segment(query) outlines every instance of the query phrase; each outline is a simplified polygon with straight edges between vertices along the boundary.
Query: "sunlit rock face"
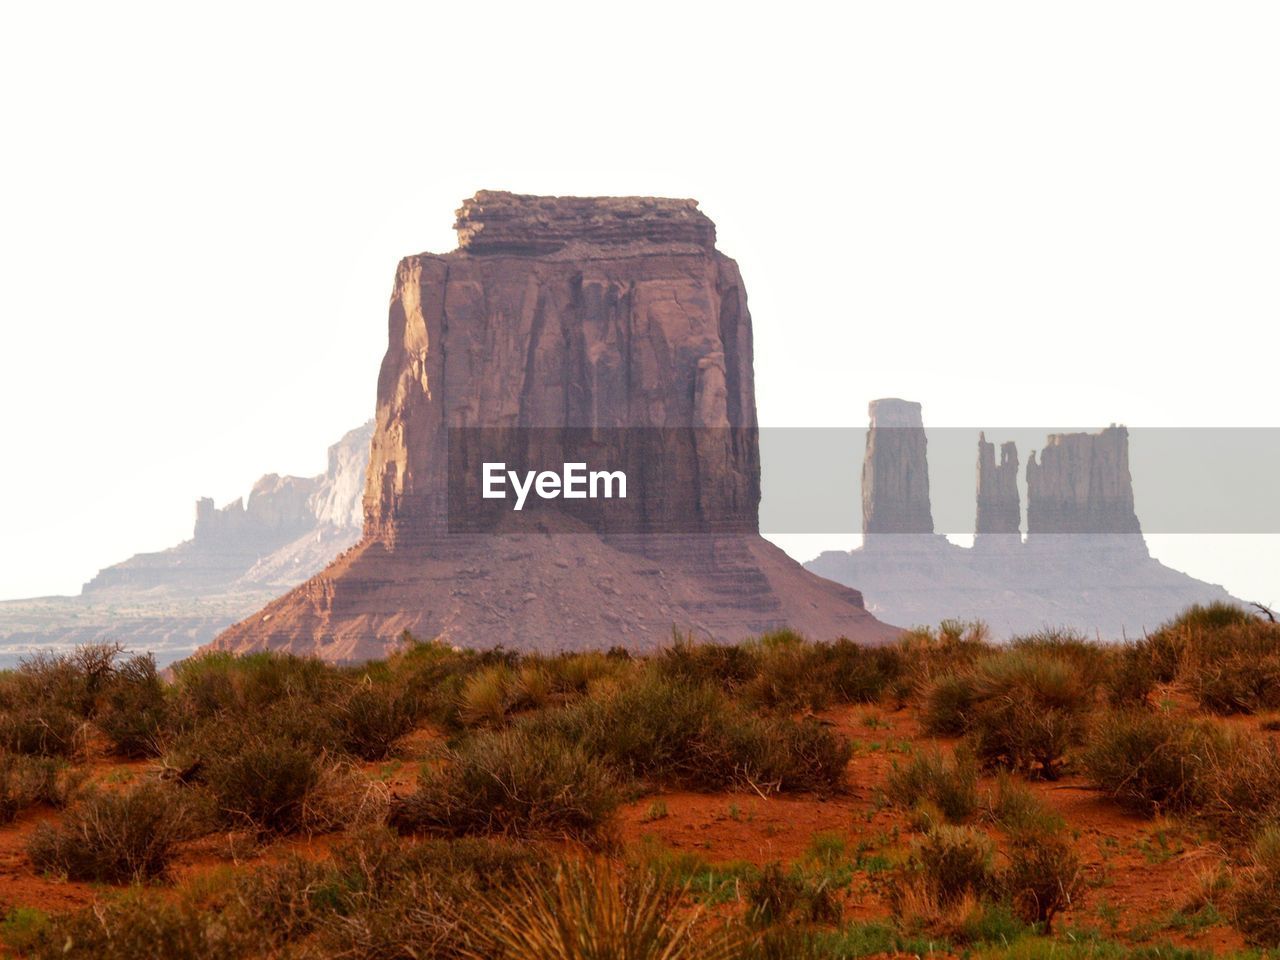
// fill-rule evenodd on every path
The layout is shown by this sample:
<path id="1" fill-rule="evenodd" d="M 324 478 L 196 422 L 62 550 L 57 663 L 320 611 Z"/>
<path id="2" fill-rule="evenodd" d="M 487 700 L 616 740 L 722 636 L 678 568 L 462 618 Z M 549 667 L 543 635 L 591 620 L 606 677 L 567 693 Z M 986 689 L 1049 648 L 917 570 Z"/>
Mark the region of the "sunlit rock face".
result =
<path id="1" fill-rule="evenodd" d="M 390 306 L 388 349 L 379 372 L 377 417 L 364 500 L 364 540 L 316 577 L 220 636 L 216 646 L 236 650 L 282 648 L 349 660 L 383 655 L 405 632 L 458 644 L 547 650 L 622 645 L 642 650 L 669 641 L 673 628 L 715 641 L 733 641 L 786 625 L 818 637 L 882 641 L 897 633 L 865 613 L 858 593 L 808 574 L 757 534 L 760 490 L 750 315 L 738 265 L 715 248 L 715 227 L 693 201 L 656 198 L 553 198 L 484 191 L 457 212 L 458 250 L 406 257 L 396 271 Z M 480 467 L 458 440 L 471 432 L 493 434 L 522 457 L 587 452 L 595 462 L 625 469 L 631 485 L 626 500 L 598 513 L 498 517 L 484 532 L 460 532 L 456 500 L 451 505 L 450 464 Z"/>

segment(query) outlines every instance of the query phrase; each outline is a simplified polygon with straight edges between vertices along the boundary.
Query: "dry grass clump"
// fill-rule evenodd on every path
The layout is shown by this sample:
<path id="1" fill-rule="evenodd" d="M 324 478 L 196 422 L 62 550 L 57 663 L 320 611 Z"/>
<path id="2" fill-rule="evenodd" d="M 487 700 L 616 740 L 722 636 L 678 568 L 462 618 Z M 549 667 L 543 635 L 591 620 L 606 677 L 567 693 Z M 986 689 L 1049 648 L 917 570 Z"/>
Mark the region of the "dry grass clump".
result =
<path id="1" fill-rule="evenodd" d="M 970 819 L 978 810 L 978 765 L 972 753 L 961 748 L 950 761 L 937 751 L 916 753 L 905 765 L 894 762 L 886 784 L 886 796 L 895 805 L 909 810 L 922 808 L 929 812 L 936 811 L 949 823 L 961 823 Z"/>
<path id="2" fill-rule="evenodd" d="M 193 835 L 193 808 L 173 789 L 153 782 L 120 793 L 90 792 L 70 806 L 57 827 L 41 823 L 29 841 L 28 853 L 34 866 L 39 870 L 61 874 L 73 880 L 127 883 L 163 876 L 179 842 Z"/>

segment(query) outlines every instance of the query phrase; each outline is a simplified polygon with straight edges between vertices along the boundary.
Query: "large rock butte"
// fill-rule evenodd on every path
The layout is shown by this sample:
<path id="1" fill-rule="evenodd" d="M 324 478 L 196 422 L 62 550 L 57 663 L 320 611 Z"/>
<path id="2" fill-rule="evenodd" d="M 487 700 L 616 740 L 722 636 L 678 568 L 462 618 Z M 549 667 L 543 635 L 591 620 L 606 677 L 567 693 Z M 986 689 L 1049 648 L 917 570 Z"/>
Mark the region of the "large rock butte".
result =
<path id="1" fill-rule="evenodd" d="M 218 637 L 216 648 L 238 651 L 282 649 L 347 660 L 382 656 L 405 633 L 467 646 L 549 650 L 618 645 L 644 649 L 669 641 L 673 628 L 715 641 L 733 641 L 786 625 L 815 637 L 881 641 L 898 633 L 865 612 L 859 593 L 809 574 L 757 534 L 759 475 L 750 314 L 738 265 L 715 249 L 715 228 L 692 201 L 645 198 L 549 198 L 486 191 L 465 202 L 458 214 L 458 250 L 407 257 L 397 268 L 390 308 L 388 348 L 378 380 L 377 416 L 364 501 L 364 538 L 324 571 Z M 580 451 L 583 431 L 596 442 L 596 460 L 636 469 L 621 512 L 573 521 L 507 513 L 491 530 L 462 532 L 451 513 L 449 459 L 470 456 L 456 441 L 470 432 L 497 431 L 521 453 Z"/>

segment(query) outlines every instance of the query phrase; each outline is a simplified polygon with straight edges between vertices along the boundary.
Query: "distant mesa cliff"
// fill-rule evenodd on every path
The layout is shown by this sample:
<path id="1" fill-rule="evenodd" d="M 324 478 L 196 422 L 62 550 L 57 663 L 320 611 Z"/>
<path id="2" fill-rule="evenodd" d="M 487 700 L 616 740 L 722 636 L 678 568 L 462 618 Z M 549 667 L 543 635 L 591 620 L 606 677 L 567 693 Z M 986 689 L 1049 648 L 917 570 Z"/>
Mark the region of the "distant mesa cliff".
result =
<path id="1" fill-rule="evenodd" d="M 919 405 L 899 400 L 873 401 L 863 474 L 864 546 L 856 551 L 827 551 L 805 565 L 807 569 L 840 583 L 857 584 L 876 615 L 901 624 L 935 624 L 946 618 L 981 618 L 1002 638 L 1054 626 L 1115 638 L 1153 628 L 1190 604 L 1233 600 L 1222 587 L 1197 580 L 1151 559 L 1138 519 L 1129 464 L 1128 430 L 1115 425 L 1095 433 L 1050 434 L 1042 451 L 1032 451 L 1027 464 L 1027 537 L 1023 540 L 1016 445 L 1002 443 L 998 462 L 995 445 L 980 433 L 977 444 L 977 512 L 974 546 L 967 550 L 934 533 L 928 499 L 926 440 Z"/>
<path id="2" fill-rule="evenodd" d="M 257 481 L 248 496 L 219 509 L 208 497 L 197 501 L 193 538 L 165 551 L 140 554 L 98 572 L 76 597 L 52 597 L 0 602 L 0 663 L 27 649 L 108 640 L 155 651 L 162 661 L 185 655 L 273 596 L 311 576 L 361 537 L 362 499 L 373 421 L 349 432 L 329 448 L 327 470 L 319 476 L 304 478 L 268 474 Z"/>
<path id="3" fill-rule="evenodd" d="M 364 537 L 359 545 L 316 576 L 218 637 L 217 648 L 238 651 L 284 649 L 342 659 L 382 656 L 404 631 L 463 645 L 545 650 L 620 644 L 644 649 L 668 641 L 673 628 L 716 640 L 736 640 L 787 624 L 817 637 L 849 636 L 875 642 L 897 634 L 864 611 L 859 593 L 810 575 L 757 534 L 759 475 L 750 314 L 738 265 L 715 249 L 715 227 L 692 200 L 645 198 L 555 198 L 482 191 L 457 211 L 458 250 L 406 257 L 396 270 L 389 315 L 389 344 L 378 379 L 377 419 L 364 502 Z M 584 429 L 598 442 L 593 462 L 635 468 L 622 519 L 649 525 L 623 529 L 589 516 L 575 534 L 520 514 L 509 529 L 464 534 L 450 528 L 449 483 L 450 440 L 466 430 L 498 431 L 520 456 L 548 458 L 577 450 Z"/>

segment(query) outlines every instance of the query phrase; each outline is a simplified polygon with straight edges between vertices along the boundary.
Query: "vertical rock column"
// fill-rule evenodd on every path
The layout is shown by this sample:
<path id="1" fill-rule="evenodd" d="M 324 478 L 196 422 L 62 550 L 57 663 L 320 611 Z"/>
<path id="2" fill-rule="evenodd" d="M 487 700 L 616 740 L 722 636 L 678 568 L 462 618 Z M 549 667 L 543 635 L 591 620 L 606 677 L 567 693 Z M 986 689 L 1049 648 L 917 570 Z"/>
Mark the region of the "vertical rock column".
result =
<path id="1" fill-rule="evenodd" d="M 999 463 L 996 462 L 995 445 L 981 433 L 978 443 L 977 486 L 977 509 L 975 548 L 1005 547 L 1020 542 L 1021 509 L 1020 496 L 1017 485 L 1017 474 L 1019 463 L 1016 444 L 1010 441 L 1001 445 Z"/>
<path id="2" fill-rule="evenodd" d="M 869 406 L 870 428 L 868 433 L 862 475 L 863 532 L 868 541 L 881 534 L 903 534 L 932 535 L 934 530 L 930 501 L 925 434 L 920 403 L 891 398 L 872 401 Z"/>

